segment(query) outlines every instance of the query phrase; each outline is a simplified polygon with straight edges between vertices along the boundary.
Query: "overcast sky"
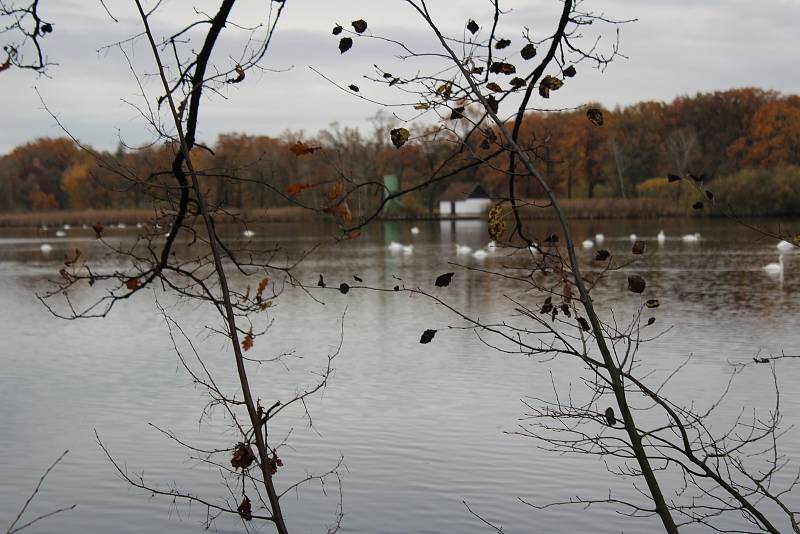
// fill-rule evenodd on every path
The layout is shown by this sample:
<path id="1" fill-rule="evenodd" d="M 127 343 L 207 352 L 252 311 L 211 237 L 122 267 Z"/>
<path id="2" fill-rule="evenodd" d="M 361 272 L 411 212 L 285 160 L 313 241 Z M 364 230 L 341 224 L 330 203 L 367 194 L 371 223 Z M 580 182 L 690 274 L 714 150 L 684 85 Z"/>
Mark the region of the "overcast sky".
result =
<path id="1" fill-rule="evenodd" d="M 609 107 L 650 99 L 671 101 L 676 96 L 737 87 L 754 86 L 789 93 L 800 92 L 800 70 L 796 64 L 800 40 L 800 0 L 585 0 L 581 7 L 618 19 L 639 19 L 620 28 L 621 57 L 602 73 L 580 64 L 578 76 L 548 100 L 533 103 L 538 106 L 567 107 L 595 100 Z M 376 40 L 357 40 L 353 49 L 342 56 L 337 49 L 338 39 L 330 34 L 334 23 L 348 24 L 352 19 L 367 19 L 370 33 L 402 40 L 419 50 L 433 50 L 431 38 L 416 14 L 402 0 L 288 0 L 272 47 L 263 65 L 280 72 L 251 73 L 242 84 L 226 86 L 224 94 L 210 99 L 201 116 L 199 138 L 212 144 L 218 134 L 233 131 L 276 136 L 287 130 L 303 130 L 310 135 L 332 123 L 369 129 L 368 119 L 379 107 L 339 90 L 308 68 L 312 66 L 341 84 L 357 83 L 365 96 L 397 102 L 405 101 L 396 91 L 389 93 L 364 81 L 362 75 L 371 71 L 374 62 L 397 74 L 414 74 L 415 65 L 397 58 L 397 49 Z M 120 135 L 131 146 L 154 138 L 134 106 L 146 105 L 119 48 L 99 49 L 139 32 L 132 0 L 106 0 L 106 5 L 119 22 L 113 23 L 98 0 L 40 0 L 42 15 L 55 23 L 55 31 L 44 40 L 49 59 L 59 64 L 49 69 L 49 79 L 13 69 L 0 73 L 0 154 L 33 138 L 63 134 L 43 108 L 33 88 L 38 88 L 49 107 L 76 137 L 99 148 L 115 148 Z M 557 0 L 515 0 L 500 3 L 512 11 L 505 17 L 500 34 L 511 39 L 514 50 L 522 46 L 522 27 L 530 27 L 535 37 L 545 35 L 553 28 L 561 6 Z M 474 17 L 482 26 L 491 24 L 488 0 L 429 0 L 441 25 L 454 36 L 460 36 L 466 21 Z M 216 1 L 166 0 L 153 24 L 159 36 L 171 31 L 194 14 L 192 8 L 212 12 Z M 233 19 L 244 26 L 263 20 L 269 3 L 262 0 L 239 0 Z M 142 75 L 153 72 L 152 61 L 143 42 L 123 46 Z M 231 55 L 244 34 L 230 27 L 216 62 L 227 69 L 236 61 Z M 145 76 L 142 83 L 151 101 L 157 96 L 157 79 Z M 614 38 L 613 29 L 594 26 L 586 31 L 603 30 L 600 46 L 608 47 Z M 410 110 L 397 108 L 401 116 L 413 117 Z"/>

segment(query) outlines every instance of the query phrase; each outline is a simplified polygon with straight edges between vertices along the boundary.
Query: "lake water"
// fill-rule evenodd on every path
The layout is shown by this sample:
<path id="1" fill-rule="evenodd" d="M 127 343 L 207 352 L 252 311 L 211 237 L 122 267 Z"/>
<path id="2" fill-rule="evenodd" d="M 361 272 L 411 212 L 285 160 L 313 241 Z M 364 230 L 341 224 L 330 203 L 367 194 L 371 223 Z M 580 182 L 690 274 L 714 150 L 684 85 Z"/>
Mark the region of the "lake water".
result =
<path id="1" fill-rule="evenodd" d="M 445 328 L 465 324 L 432 301 L 404 293 L 316 291 L 321 303 L 289 287 L 256 327 L 275 319 L 267 336 L 258 339 L 251 354 L 263 358 L 294 350 L 283 365 L 252 366 L 253 390 L 267 405 L 314 381 L 314 374 L 339 342 L 341 316 L 345 317 L 343 345 L 327 390 L 309 402 L 313 428 L 297 410 L 278 421 L 272 435 L 291 433 L 277 480 L 279 489 L 309 472 L 326 471 L 342 457 L 343 533 L 468 533 L 488 530 L 468 512 L 462 501 L 509 532 L 657 532 L 657 520 L 624 518 L 609 508 L 555 508 L 537 512 L 517 499 L 542 503 L 578 496 L 634 495 L 630 482 L 610 475 L 598 457 L 561 456 L 541 450 L 533 439 L 512 435 L 525 411 L 523 397 L 552 397 L 552 378 L 561 390 L 581 388 L 574 367 L 491 350 L 469 330 Z M 94 439 L 94 428 L 115 457 L 155 485 L 182 488 L 213 501 L 230 497 L 217 472 L 147 425 L 155 424 L 200 447 L 229 447 L 237 440 L 221 410 L 201 419 L 207 397 L 180 366 L 154 299 L 169 304 L 168 297 L 145 290 L 101 320 L 65 321 L 53 318 L 35 298 L 58 273 L 64 253 L 79 247 L 97 269 L 120 262 L 105 255 L 90 230 L 73 229 L 61 240 L 50 230 L 3 230 L 0 234 L 0 337 L 0 528 L 10 522 L 45 467 L 65 449 L 71 451 L 49 477 L 30 514 L 76 503 L 78 508 L 38 524 L 31 532 L 117 533 L 200 531 L 207 512 L 132 489 L 119 479 Z M 692 354 L 694 358 L 669 386 L 670 396 L 707 407 L 724 388 L 734 362 L 747 361 L 757 354 L 799 354 L 800 253 L 786 253 L 783 277 L 766 274 L 760 267 L 778 259 L 775 243 L 725 219 L 724 220 L 578 221 L 573 226 L 578 241 L 602 231 L 610 251 L 628 255 L 631 231 L 648 241 L 648 251 L 637 264 L 612 275 L 595 290 L 594 299 L 605 318 L 612 307 L 618 320 L 625 321 L 641 302 L 640 297 L 624 290 L 626 275 L 636 271 L 648 280 L 647 294 L 659 298 L 662 306 L 651 313 L 667 333 L 641 348 L 640 358 L 654 383 Z M 419 222 L 420 235 L 410 234 L 411 223 L 377 223 L 360 239 L 336 244 L 326 226 L 284 224 L 256 228 L 255 244 L 279 244 L 289 257 L 320 242 L 321 246 L 297 268 L 296 276 L 313 286 L 321 272 L 333 288 L 357 275 L 373 286 L 391 287 L 397 283 L 430 289 L 437 274 L 456 271 L 452 286 L 437 293 L 468 314 L 490 321 L 513 315 L 507 294 L 533 305 L 543 300 L 506 281 L 452 266 L 448 261 L 494 269 L 519 260 L 498 250 L 482 262 L 455 254 L 455 242 L 480 248 L 488 239 L 482 222 Z M 192 337 L 223 388 L 236 389 L 232 358 L 223 340 L 207 333 L 220 322 L 205 309 L 180 306 L 169 310 Z M 323 532 L 334 520 L 339 495 L 335 481 L 328 482 L 325 494 L 318 483 L 304 486 L 283 501 L 291 532 Z M 769 365 L 747 367 L 736 380 L 720 416 L 772 406 Z M 785 428 L 800 423 L 800 359 L 777 362 Z M 791 428 L 780 442 L 795 472 L 800 461 L 800 434 Z M 108 240 L 131 243 L 136 229 L 108 229 Z M 414 244 L 413 254 L 393 253 L 386 248 L 390 240 Z M 796 221 L 759 221 L 769 229 L 800 229 Z M 214 527 L 221 532 L 240 532 L 242 524 L 221 518 Z M 432 344 L 418 344 L 425 328 L 439 329 Z M 683 243 L 678 236 L 697 231 L 703 235 L 699 243 Z M 663 227 L 669 239 L 660 247 L 654 237 Z M 553 223 L 536 223 L 538 235 L 546 235 Z M 39 251 L 45 241 L 55 246 L 47 257 Z M 589 269 L 593 252 L 580 249 Z"/>

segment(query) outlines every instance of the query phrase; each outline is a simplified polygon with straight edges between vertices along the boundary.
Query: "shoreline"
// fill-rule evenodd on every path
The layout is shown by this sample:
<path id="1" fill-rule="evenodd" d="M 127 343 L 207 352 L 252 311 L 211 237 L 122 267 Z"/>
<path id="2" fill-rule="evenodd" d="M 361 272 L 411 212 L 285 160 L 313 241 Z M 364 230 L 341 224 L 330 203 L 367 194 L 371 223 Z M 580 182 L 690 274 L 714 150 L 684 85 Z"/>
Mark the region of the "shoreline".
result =
<path id="1" fill-rule="evenodd" d="M 665 218 L 715 218 L 725 216 L 710 210 L 699 212 L 688 206 L 677 205 L 673 202 L 650 198 L 598 198 L 594 199 L 561 199 L 561 206 L 570 220 L 617 219 L 639 220 Z M 66 210 L 37 212 L 12 212 L 0 213 L 0 227 L 23 227 L 34 228 L 43 226 L 78 225 L 91 225 L 98 221 L 104 224 L 122 224 L 132 225 L 149 222 L 158 213 L 153 209 L 132 209 Z M 221 223 L 229 222 L 234 217 L 239 217 L 248 223 L 288 223 L 320 220 L 319 214 L 296 206 L 235 210 L 228 210 L 228 216 L 220 215 L 216 219 Z M 523 220 L 546 220 L 555 218 L 546 201 L 538 199 L 526 200 L 519 212 Z M 441 217 L 436 213 L 408 213 L 383 216 L 378 220 L 410 221 L 417 220 L 436 220 L 449 221 L 486 219 L 486 214 L 462 217 Z M 771 218 L 790 217 L 792 214 L 780 215 L 774 214 L 756 218 Z M 162 211 L 161 216 L 170 212 Z"/>

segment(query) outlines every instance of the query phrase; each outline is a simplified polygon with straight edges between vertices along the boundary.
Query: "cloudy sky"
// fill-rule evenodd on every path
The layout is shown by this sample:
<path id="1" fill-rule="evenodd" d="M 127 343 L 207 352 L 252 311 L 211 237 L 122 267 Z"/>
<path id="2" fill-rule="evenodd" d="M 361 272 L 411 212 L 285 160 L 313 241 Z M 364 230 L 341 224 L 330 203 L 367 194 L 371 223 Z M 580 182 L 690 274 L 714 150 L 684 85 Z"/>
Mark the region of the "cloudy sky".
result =
<path id="1" fill-rule="evenodd" d="M 796 68 L 800 37 L 795 26 L 800 18 L 800 3 L 796 0 L 585 0 L 580 7 L 617 19 L 638 19 L 620 27 L 620 50 L 624 55 L 601 73 L 587 64 L 579 65 L 579 75 L 549 100 L 534 102 L 535 106 L 568 107 L 594 100 L 611 107 L 647 99 L 670 100 L 676 96 L 737 87 L 755 86 L 787 93 L 800 93 L 800 69 Z M 368 21 L 370 33 L 400 40 L 419 51 L 435 50 L 432 38 L 418 17 L 402 0 L 288 0 L 265 65 L 269 70 L 250 74 L 243 83 L 229 86 L 208 101 L 201 118 L 199 137 L 211 144 L 218 134 L 233 131 L 270 135 L 299 130 L 311 134 L 332 124 L 370 128 L 368 120 L 379 107 L 336 88 L 309 67 L 313 67 L 340 84 L 358 83 L 364 96 L 394 103 L 409 101 L 396 91 L 388 92 L 363 80 L 375 63 L 397 74 L 412 75 L 422 64 L 398 58 L 398 48 L 374 39 L 357 40 L 352 50 L 341 56 L 337 48 L 338 39 L 330 34 L 332 25 L 362 18 Z M 99 148 L 114 148 L 121 137 L 130 146 L 154 139 L 138 110 L 148 105 L 119 47 L 102 48 L 140 32 L 133 0 L 105 0 L 116 23 L 109 17 L 98 0 L 41 0 L 42 15 L 55 23 L 55 32 L 44 40 L 49 59 L 59 65 L 51 67 L 48 78 L 30 72 L 10 70 L 0 73 L 0 154 L 35 137 L 63 134 L 43 108 L 34 88 L 40 92 L 47 106 L 76 137 Z M 499 32 L 521 46 L 523 27 L 529 27 L 535 37 L 546 35 L 554 26 L 560 7 L 558 0 L 508 0 L 500 4 L 509 10 Z M 440 25 L 453 36 L 461 36 L 465 22 L 473 17 L 482 26 L 491 24 L 488 0 L 428 0 Z M 209 0 L 165 0 L 153 23 L 155 33 L 163 36 L 195 17 L 194 10 L 213 12 L 216 2 Z M 152 104 L 159 88 L 145 42 L 123 44 Z M 244 27 L 264 20 L 270 3 L 263 0 L 239 0 L 232 19 Z M 230 26 L 215 59 L 219 66 L 230 68 L 246 33 Z M 616 37 L 612 26 L 586 28 L 587 41 L 600 34 L 599 46 L 607 50 Z M 402 118 L 413 117 L 409 108 L 394 108 Z"/>

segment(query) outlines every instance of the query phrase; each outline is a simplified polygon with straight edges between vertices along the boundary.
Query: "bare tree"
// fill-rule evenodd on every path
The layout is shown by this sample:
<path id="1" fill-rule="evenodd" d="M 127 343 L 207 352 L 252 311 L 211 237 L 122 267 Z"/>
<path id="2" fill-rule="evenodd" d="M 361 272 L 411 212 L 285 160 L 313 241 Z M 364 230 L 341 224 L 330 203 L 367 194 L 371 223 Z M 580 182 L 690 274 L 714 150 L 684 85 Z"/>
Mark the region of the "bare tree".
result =
<path id="1" fill-rule="evenodd" d="M 321 277 L 316 291 L 388 291 L 421 295 L 452 311 L 489 346 L 509 353 L 574 361 L 582 370 L 583 400 L 562 397 L 561 391 L 526 402 L 529 420 L 518 431 L 554 451 L 597 455 L 616 462 L 610 469 L 646 484 L 645 503 L 613 498 L 583 498 L 567 504 L 609 503 L 627 514 L 656 516 L 666 532 L 677 532 L 680 525 L 695 523 L 721 530 L 720 517 L 742 517 L 748 529 L 778 533 L 781 519 L 797 530 L 796 515 L 784 498 L 798 480 L 783 489 L 772 484 L 784 463 L 777 449 L 781 418 L 777 379 L 775 408 L 766 415 L 742 416 L 728 433 L 716 434 L 708 422 L 717 404 L 704 411 L 666 398 L 661 391 L 673 374 L 655 385 L 639 374 L 638 355 L 652 325 L 641 313 L 660 304 L 639 275 L 628 276 L 628 290 L 643 297 L 637 312 L 626 325 L 600 312 L 591 292 L 610 273 L 631 265 L 646 249 L 636 242 L 629 257 L 615 258 L 606 250 L 597 251 L 595 272 L 588 276 L 578 260 L 569 222 L 539 164 L 539 140 L 523 137 L 522 124 L 535 93 L 545 99 L 578 74 L 578 67 L 604 68 L 620 53 L 616 38 L 605 48 L 587 33 L 589 26 L 608 25 L 613 33 L 623 21 L 592 13 L 571 0 L 565 0 L 552 30 L 536 36 L 527 28 L 520 32 L 523 45 L 511 48 L 511 39 L 498 34 L 498 21 L 505 15 L 498 1 L 492 2 L 486 31 L 474 20 L 467 21 L 461 36 L 446 36 L 423 0 L 404 2 L 437 40 L 438 49 L 418 52 L 396 39 L 370 34 L 363 19 L 352 22 L 353 31 L 337 27 L 342 53 L 354 45 L 353 39 L 383 39 L 399 47 L 402 59 L 436 58 L 443 67 L 402 76 L 379 66 L 369 77 L 414 97 L 413 111 L 431 115 L 442 127 L 424 129 L 418 136 L 397 123 L 385 134 L 400 151 L 435 137 L 449 144 L 451 151 L 435 160 L 425 178 L 392 192 L 373 177 L 357 176 L 338 159 L 325 193 L 308 200 L 302 193 L 317 186 L 293 183 L 285 191 L 266 180 L 257 183 L 299 205 L 332 215 L 339 222 L 342 239 L 354 238 L 391 201 L 484 168 L 503 176 L 505 187 L 489 217 L 490 236 L 509 252 L 511 269 L 482 272 L 523 287 L 525 299 L 508 296 L 509 316 L 516 320 L 492 325 L 456 309 L 438 291 L 399 285 L 391 288 L 360 286 L 326 287 Z M 217 450 L 194 448 L 169 431 L 156 429 L 229 474 L 230 499 L 214 500 L 185 491 L 161 488 L 124 469 L 102 442 L 103 449 L 126 482 L 154 493 L 199 503 L 208 509 L 209 523 L 221 513 L 271 522 L 279 533 L 288 531 L 279 498 L 300 484 L 338 476 L 337 466 L 279 489 L 274 478 L 282 462 L 277 452 L 282 442 L 269 433 L 274 418 L 289 406 L 299 406 L 327 385 L 338 349 L 329 354 L 317 380 L 293 397 L 261 403 L 250 384 L 247 365 L 260 362 L 244 354 L 265 331 L 255 327 L 256 319 L 282 292 L 274 274 L 312 293 L 291 272 L 299 260 L 282 262 L 279 248 L 236 247 L 216 230 L 221 219 L 244 224 L 204 187 L 207 179 L 243 180 L 234 170 L 202 167 L 203 156 L 211 150 L 197 143 L 196 134 L 203 95 L 243 81 L 265 55 L 285 3 L 276 1 L 259 38 L 249 39 L 236 64 L 216 64 L 211 60 L 220 34 L 230 26 L 234 0 L 222 0 L 213 16 L 203 14 L 173 35 L 159 40 L 151 27 L 158 9 L 148 12 L 136 1 L 146 41 L 163 88 L 155 103 L 168 109 L 170 127 L 161 123 L 157 109 L 142 107 L 143 114 L 175 155 L 170 169 L 144 176 L 95 155 L 123 183 L 145 188 L 153 200 L 155 218 L 133 247 L 109 246 L 112 252 L 130 260 L 126 267 L 99 272 L 77 255 L 67 260 L 54 287 L 40 298 L 54 314 L 70 319 L 104 317 L 118 304 L 147 288 L 167 290 L 181 299 L 209 304 L 223 323 L 215 332 L 227 338 L 239 380 L 239 392 L 222 391 L 176 320 L 161 308 L 171 335 L 190 343 L 191 356 L 174 346 L 186 370 L 229 415 L 241 441 Z M 550 210 L 559 224 L 559 233 L 538 236 L 524 223 L 526 210 Z M 87 284 L 105 292 L 87 305 L 74 304 L 69 292 Z M 230 271 L 259 281 L 239 292 L 229 284 Z M 684 484 L 666 491 L 660 473 L 678 473 Z M 545 200 L 531 203 L 519 195 L 533 185 L 543 193 Z M 602 110 L 586 108 L 587 121 L 602 128 Z M 188 259 L 174 253 L 179 236 L 190 242 Z M 299 141 L 293 148 L 298 156 L 322 149 Z M 453 273 L 444 273 L 434 284 L 446 288 Z M 432 342 L 437 330 L 426 329 L 420 342 Z M 767 466 L 752 467 L 752 453 Z M 561 503 L 530 503 L 537 508 Z M 342 521 L 340 508 L 333 531 Z M 94 226 L 101 240 L 103 225 Z M 261 510 L 252 510 L 257 498 Z"/>
<path id="2" fill-rule="evenodd" d="M 0 39 L 4 40 L 3 47 L 6 57 L 0 64 L 0 72 L 13 67 L 32 70 L 43 73 L 53 64 L 47 57 L 42 41 L 46 36 L 54 31 L 54 22 L 46 20 L 42 14 L 39 0 L 2 0 L 0 4 Z"/>
<path id="3" fill-rule="evenodd" d="M 577 75 L 577 64 L 603 68 L 619 54 L 616 40 L 605 53 L 598 46 L 599 40 L 581 41 L 586 27 L 597 22 L 616 26 L 624 22 L 586 11 L 582 5 L 566 0 L 553 30 L 538 40 L 522 31 L 524 47 L 509 48 L 512 40 L 497 34 L 498 21 L 504 14 L 497 1 L 483 19 L 493 21 L 485 32 L 475 20 L 466 21 L 463 35 L 445 35 L 424 0 L 404 2 L 438 40 L 439 50 L 412 50 L 400 39 L 366 33 L 367 22 L 356 20 L 340 48 L 354 46 L 352 38 L 373 38 L 396 43 L 406 63 L 416 58 L 437 58 L 441 63 L 437 68 L 421 69 L 406 78 L 393 68 L 379 68 L 372 81 L 387 84 L 418 99 L 415 109 L 435 115 L 454 140 L 453 154 L 425 180 L 399 192 L 397 196 L 447 180 L 469 168 L 483 166 L 505 173 L 508 187 L 489 216 L 489 235 L 522 261 L 505 270 L 478 270 L 485 275 L 522 285 L 521 297 L 509 296 L 509 321 L 486 323 L 452 307 L 441 294 L 421 288 L 404 287 L 363 289 L 406 292 L 425 296 L 459 316 L 487 346 L 509 353 L 576 361 L 586 374 L 580 379 L 586 396 L 580 401 L 555 389 L 554 400 L 539 398 L 526 402 L 529 420 L 518 433 L 537 439 L 550 451 L 598 455 L 618 463 L 609 467 L 614 473 L 646 482 L 646 504 L 608 497 L 570 501 L 583 506 L 603 501 L 632 516 L 656 515 L 666 532 L 678 532 L 680 525 L 695 524 L 726 532 L 725 520 L 738 517 L 745 522 L 737 531 L 778 532 L 784 523 L 797 530 L 796 514 L 785 499 L 798 480 L 781 489 L 774 488 L 775 475 L 786 465 L 776 446 L 782 432 L 777 379 L 774 410 L 737 419 L 729 431 L 714 433 L 709 422 L 718 402 L 705 410 L 666 398 L 661 391 L 678 370 L 653 386 L 640 373 L 638 355 L 653 321 L 643 322 L 642 311 L 660 306 L 657 298 L 645 298 L 646 280 L 637 274 L 628 277 L 628 291 L 643 297 L 638 311 L 628 324 L 620 324 L 614 315 L 604 319 L 592 297 L 592 290 L 611 272 L 630 266 L 646 250 L 643 242 L 634 243 L 630 258 L 615 258 L 605 249 L 596 254 L 599 272 L 587 277 L 577 257 L 569 222 L 554 191 L 537 165 L 536 153 L 529 140 L 520 138 L 522 122 L 535 89 L 545 99 Z M 549 209 L 558 222 L 560 233 L 546 236 L 533 235 L 524 222 L 524 209 Z M 531 205 L 519 197 L 520 182 L 535 182 L 547 198 L 544 203 Z M 391 138 L 399 150 L 413 137 L 407 128 L 393 128 Z M 658 473 L 676 475 L 684 483 L 665 490 Z M 586 118 L 599 128 L 604 123 L 601 109 L 588 108 Z M 522 73 L 518 57 L 528 61 L 544 50 L 539 62 Z M 500 112 L 501 104 L 519 99 L 508 120 Z M 368 214 L 342 230 L 350 233 L 374 218 Z M 454 273 L 444 273 L 434 285 L 446 288 Z M 426 329 L 419 342 L 430 343 L 438 330 Z M 543 299 L 533 308 L 529 302 L 534 294 Z M 497 83 L 516 75 L 506 88 Z M 457 167 L 447 166 L 465 155 Z M 482 139 L 477 149 L 472 136 Z"/>
<path id="4" fill-rule="evenodd" d="M 29 519 L 23 518 L 30 505 L 34 501 L 42 487 L 46 478 L 50 473 L 66 455 L 70 451 L 63 451 L 58 457 L 42 474 L 33 490 L 26 500 L 16 516 L 8 528 L 5 534 L 14 534 L 34 525 L 40 521 L 51 517 L 63 512 L 74 509 L 77 505 L 73 505 L 52 510 Z"/>
<path id="5" fill-rule="evenodd" d="M 221 0 L 215 13 L 198 12 L 180 30 L 160 39 L 154 29 L 161 2 L 147 12 L 139 0 L 134 0 L 144 30 L 138 35 L 115 45 L 127 60 L 123 45 L 145 42 L 162 87 L 153 107 L 136 70 L 131 66 L 145 102 L 138 110 L 174 155 L 170 168 L 143 175 L 82 145 L 123 190 L 138 189 L 150 197 L 155 215 L 131 247 L 116 246 L 104 240 L 104 224 L 99 221 L 93 226 L 99 240 L 128 265 L 118 268 L 94 267 L 79 251 L 65 259 L 60 278 L 39 298 L 54 315 L 68 319 L 103 318 L 119 303 L 152 290 L 172 338 L 174 348 L 183 367 L 211 399 L 206 408 L 221 407 L 239 436 L 237 443 L 215 449 L 196 447 L 166 429 L 154 428 L 222 473 L 229 495 L 205 497 L 176 487 L 165 488 L 123 467 L 97 435 L 98 443 L 123 480 L 151 493 L 206 506 L 206 528 L 220 515 L 236 515 L 244 522 L 259 520 L 271 523 L 279 533 L 289 532 L 280 502 L 281 497 L 307 483 L 338 479 L 341 457 L 326 473 L 312 474 L 279 487 L 275 479 L 284 460 L 278 455 L 287 438 L 270 432 L 274 419 L 296 405 L 312 424 L 306 400 L 326 387 L 342 342 L 326 358 L 309 385 L 299 386 L 293 396 L 268 401 L 257 394 L 248 374 L 248 366 L 286 365 L 287 354 L 266 358 L 244 356 L 268 330 L 260 316 L 268 313 L 287 282 L 293 282 L 292 269 L 305 255 L 290 261 L 278 247 L 263 247 L 226 241 L 218 231 L 219 220 L 246 227 L 246 222 L 226 208 L 224 199 L 209 200 L 205 181 L 217 179 L 237 180 L 236 169 L 217 169 L 199 164 L 209 149 L 197 143 L 196 134 L 205 93 L 217 93 L 244 80 L 249 71 L 260 68 L 286 4 L 270 1 L 265 22 L 247 26 L 231 17 L 236 0 Z M 217 311 L 222 324 L 209 330 L 227 339 L 239 385 L 238 391 L 226 391 L 213 376 L 199 351 L 170 312 L 157 301 L 159 292 L 183 302 L 205 303 Z M 225 66 L 214 58 L 221 34 L 227 29 L 247 36 L 237 59 Z M 76 304 L 70 295 L 85 292 L 88 284 L 98 297 Z M 253 283 L 237 291 L 228 278 L 231 271 Z M 331 532 L 337 530 L 343 514 L 340 506 Z M 166 107 L 168 120 L 161 122 L 159 110 Z M 188 253 L 176 253 L 177 246 L 188 248 Z"/>

